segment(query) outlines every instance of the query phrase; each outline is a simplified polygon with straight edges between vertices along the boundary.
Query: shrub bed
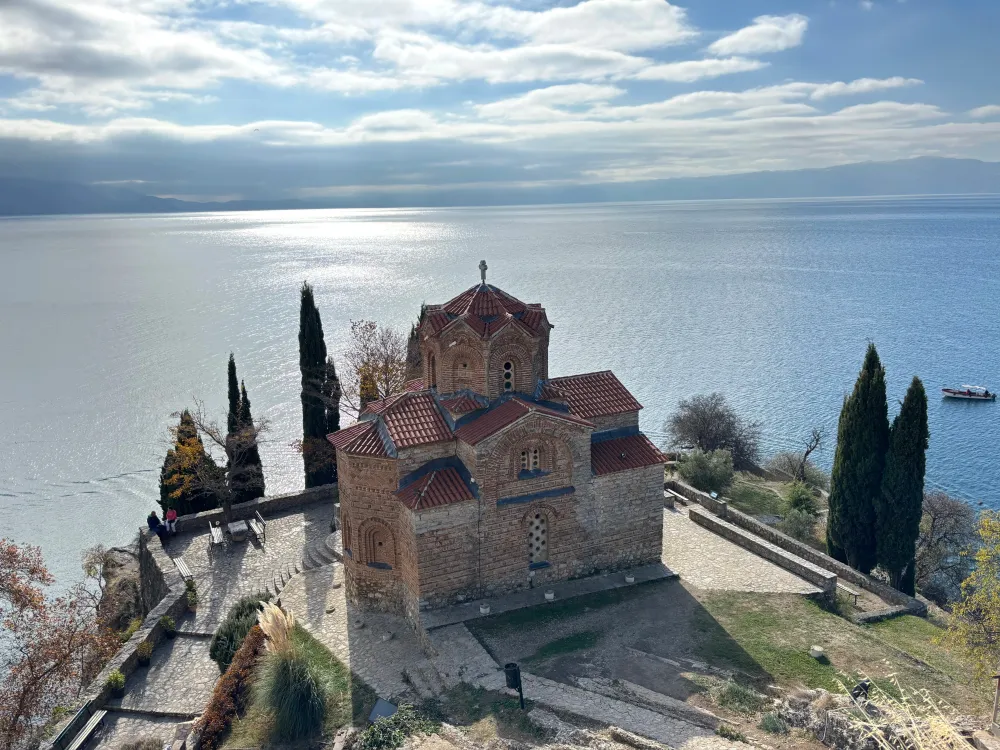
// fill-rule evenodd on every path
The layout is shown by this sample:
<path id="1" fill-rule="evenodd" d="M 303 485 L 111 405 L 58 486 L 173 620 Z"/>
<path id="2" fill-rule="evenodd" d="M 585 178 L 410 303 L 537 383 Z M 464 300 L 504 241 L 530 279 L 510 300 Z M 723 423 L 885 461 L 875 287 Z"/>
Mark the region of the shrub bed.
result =
<path id="1" fill-rule="evenodd" d="M 217 683 L 199 726 L 201 733 L 200 750 L 218 750 L 234 719 L 245 711 L 249 702 L 253 676 L 257 662 L 265 643 L 265 637 L 261 627 L 254 625 L 243 639 L 239 648 L 233 656 L 228 668 Z"/>
<path id="2" fill-rule="evenodd" d="M 270 601 L 270 593 L 262 596 L 254 595 L 241 598 L 231 608 L 222 624 L 213 636 L 210 646 L 210 658 L 218 664 L 221 672 L 225 672 L 244 639 L 251 629 L 257 625 L 257 616 L 260 610 L 260 602 Z"/>

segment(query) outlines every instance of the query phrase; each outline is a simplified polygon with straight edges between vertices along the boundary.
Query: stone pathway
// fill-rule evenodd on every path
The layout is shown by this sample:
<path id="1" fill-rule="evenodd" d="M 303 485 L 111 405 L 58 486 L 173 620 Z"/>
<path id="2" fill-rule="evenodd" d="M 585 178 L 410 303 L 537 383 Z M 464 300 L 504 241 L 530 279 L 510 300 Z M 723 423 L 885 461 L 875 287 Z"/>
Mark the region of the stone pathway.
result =
<path id="1" fill-rule="evenodd" d="M 566 712 L 650 738 L 679 750 L 696 746 L 713 746 L 731 748 L 735 746 L 715 736 L 711 729 L 591 691 L 554 681 L 522 671 L 522 681 L 526 698 L 548 708 Z M 464 682 L 489 690 L 506 690 L 503 671 L 463 623 L 432 631 L 428 636 L 436 653 L 430 660 L 448 687 Z"/>
<path id="2" fill-rule="evenodd" d="M 664 510 L 663 561 L 684 580 L 702 590 L 722 590 L 767 593 L 789 593 L 807 595 L 821 593 L 818 588 L 791 573 L 696 524 L 688 516 L 686 508 L 677 508 Z"/>
<path id="3" fill-rule="evenodd" d="M 162 746 L 172 742 L 182 728 L 186 729 L 189 723 L 173 718 L 138 715 L 110 711 L 105 719 L 105 725 L 90 746 L 92 750 L 118 750 L 125 743 L 147 738 L 158 741 Z"/>
<path id="4" fill-rule="evenodd" d="M 192 719 L 200 715 L 208 701 L 220 673 L 217 664 L 209 658 L 210 639 L 179 634 L 175 639 L 163 641 L 154 651 L 150 665 L 145 668 L 140 667 L 128 680 L 125 696 L 121 699 L 112 699 L 107 705 L 107 709 L 123 709 L 155 716 L 175 716 L 181 718 Z"/>
<path id="5" fill-rule="evenodd" d="M 403 676 L 404 671 L 426 661 L 415 634 L 405 618 L 392 615 L 359 611 L 346 601 L 343 565 L 333 564 L 296 575 L 282 591 L 280 597 L 281 606 L 294 614 L 307 630 L 382 697 L 395 698 L 409 691 L 411 686 Z"/>

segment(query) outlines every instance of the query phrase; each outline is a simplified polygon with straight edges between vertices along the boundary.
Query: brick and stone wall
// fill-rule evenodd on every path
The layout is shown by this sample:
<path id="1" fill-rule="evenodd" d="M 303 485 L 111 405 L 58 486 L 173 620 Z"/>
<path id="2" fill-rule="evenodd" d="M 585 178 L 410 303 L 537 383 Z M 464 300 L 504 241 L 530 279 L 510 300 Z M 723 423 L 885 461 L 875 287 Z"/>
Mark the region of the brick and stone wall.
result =
<path id="1" fill-rule="evenodd" d="M 631 412 L 625 412 L 620 414 L 592 417 L 587 420 L 591 422 L 595 425 L 594 431 L 598 432 L 606 430 L 619 429 L 630 427 L 639 427 L 639 421 L 638 410 Z"/>

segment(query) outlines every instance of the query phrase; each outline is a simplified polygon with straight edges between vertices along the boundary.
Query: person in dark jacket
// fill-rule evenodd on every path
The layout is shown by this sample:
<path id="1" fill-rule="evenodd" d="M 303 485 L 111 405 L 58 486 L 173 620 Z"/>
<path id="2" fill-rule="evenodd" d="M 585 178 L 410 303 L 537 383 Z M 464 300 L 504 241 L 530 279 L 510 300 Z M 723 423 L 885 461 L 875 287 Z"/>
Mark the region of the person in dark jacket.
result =
<path id="1" fill-rule="evenodd" d="M 150 531 L 156 533 L 162 543 L 164 543 L 167 535 L 167 527 L 163 524 L 161 522 L 154 509 L 147 518 L 147 523 Z"/>

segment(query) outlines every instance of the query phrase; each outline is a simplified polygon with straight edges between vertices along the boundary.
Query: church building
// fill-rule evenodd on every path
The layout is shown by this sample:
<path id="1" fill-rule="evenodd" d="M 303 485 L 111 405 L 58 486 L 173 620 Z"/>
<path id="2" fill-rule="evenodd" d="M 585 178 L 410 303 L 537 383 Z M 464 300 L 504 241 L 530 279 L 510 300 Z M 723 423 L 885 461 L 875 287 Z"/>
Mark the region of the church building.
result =
<path id="1" fill-rule="evenodd" d="M 479 264 L 483 281 L 442 305 L 427 305 L 418 328 L 424 378 L 408 383 L 405 392 L 368 404 L 357 423 L 327 436 L 337 453 L 341 522 L 347 595 L 362 608 L 405 614 L 416 624 L 421 610 L 608 571 L 625 569 L 661 560 L 664 456 L 638 428 L 638 412 L 642 407 L 610 370 L 555 378 L 549 376 L 548 349 L 551 325 L 541 304 L 526 304 L 486 282 L 486 263 Z"/>

